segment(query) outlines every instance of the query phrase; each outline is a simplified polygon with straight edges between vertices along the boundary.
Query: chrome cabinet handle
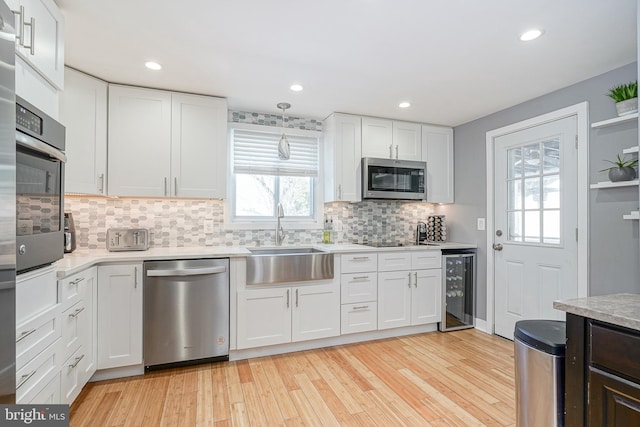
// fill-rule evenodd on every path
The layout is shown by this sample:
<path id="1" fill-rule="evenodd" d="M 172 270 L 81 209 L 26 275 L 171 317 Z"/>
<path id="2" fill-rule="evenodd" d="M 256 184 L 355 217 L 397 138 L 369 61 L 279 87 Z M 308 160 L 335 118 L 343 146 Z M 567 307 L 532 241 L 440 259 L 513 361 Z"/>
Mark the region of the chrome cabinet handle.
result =
<path id="1" fill-rule="evenodd" d="M 398 146 L 398 145 L 395 146 L 396 152 L 396 160 L 399 158 L 398 149 L 399 151 Z"/>
<path id="2" fill-rule="evenodd" d="M 137 266 L 135 266 L 134 269 L 134 289 L 137 289 L 138 283 L 138 273 Z"/>
<path id="3" fill-rule="evenodd" d="M 85 307 L 81 307 L 83 308 L 76 309 L 74 312 L 74 313 L 69 314 L 69 318 L 76 318 L 83 310 L 84 312 Z"/>
<path id="4" fill-rule="evenodd" d="M 20 6 L 18 11 L 12 10 L 12 13 L 19 19 L 19 23 L 16 29 L 16 34 L 15 36 L 16 40 L 20 46 L 24 46 L 22 40 L 22 39 L 24 32 L 24 22 L 23 18 L 24 14 L 24 6 Z"/>
<path id="5" fill-rule="evenodd" d="M 101 173 L 98 178 L 99 184 L 99 185 L 98 189 L 99 193 L 104 193 L 104 173 Z"/>
<path id="6" fill-rule="evenodd" d="M 300 290 L 296 289 L 296 307 L 299 307 L 299 291 Z"/>
<path id="7" fill-rule="evenodd" d="M 77 367 L 77 366 L 84 357 L 85 356 L 84 354 L 79 357 L 75 358 L 75 359 L 74 363 L 68 365 L 70 369 L 73 369 Z"/>
<path id="8" fill-rule="evenodd" d="M 167 177 L 164 177 L 164 195 L 167 196 Z"/>
<path id="9" fill-rule="evenodd" d="M 353 257 L 352 260 L 367 260 L 370 258 L 367 256 L 363 256 L 359 257 Z"/>
<path id="10" fill-rule="evenodd" d="M 354 279 L 352 280 L 365 280 L 369 279 L 369 276 L 357 276 L 352 278 Z"/>
<path id="11" fill-rule="evenodd" d="M 342 186 L 340 183 L 338 186 L 338 199 L 341 200 L 342 200 Z"/>
<path id="12" fill-rule="evenodd" d="M 360 310 L 367 309 L 370 307 L 367 305 L 363 305 L 365 306 L 355 306 L 354 305 L 353 310 Z"/>
<path id="13" fill-rule="evenodd" d="M 411 272 L 409 272 L 408 275 L 408 287 L 411 288 Z"/>
<path id="14" fill-rule="evenodd" d="M 502 251 L 503 249 L 503 245 L 499 243 L 494 243 L 492 246 L 494 250 L 498 251 Z"/>
<path id="15" fill-rule="evenodd" d="M 23 331 L 20 335 L 16 340 L 16 344 L 17 343 L 24 339 L 35 332 L 37 329 L 35 328 L 28 331 Z"/>
<path id="16" fill-rule="evenodd" d="M 37 371 L 37 370 L 38 369 L 34 370 L 28 374 L 24 375 L 22 375 L 20 380 L 19 382 L 16 386 L 16 390 L 18 389 L 28 381 Z"/>
<path id="17" fill-rule="evenodd" d="M 177 196 L 178 196 L 178 184 L 177 177 L 174 177 L 174 195 Z"/>
<path id="18" fill-rule="evenodd" d="M 69 285 L 74 285 L 74 286 L 85 280 L 85 279 L 86 278 L 82 277 L 77 279 L 73 281 L 71 281 L 70 280 Z"/>
<path id="19" fill-rule="evenodd" d="M 290 306 L 290 291 L 291 290 L 287 289 L 287 298 L 286 296 L 287 301 L 286 305 L 288 309 Z"/>
<path id="20" fill-rule="evenodd" d="M 417 289 L 418 277 L 418 273 L 416 272 L 414 272 L 414 276 L 415 280 L 414 283 L 414 287 L 416 287 Z"/>
<path id="21" fill-rule="evenodd" d="M 393 149 L 393 144 L 390 144 L 389 149 L 389 158 L 392 159 L 393 157 L 392 151 Z"/>

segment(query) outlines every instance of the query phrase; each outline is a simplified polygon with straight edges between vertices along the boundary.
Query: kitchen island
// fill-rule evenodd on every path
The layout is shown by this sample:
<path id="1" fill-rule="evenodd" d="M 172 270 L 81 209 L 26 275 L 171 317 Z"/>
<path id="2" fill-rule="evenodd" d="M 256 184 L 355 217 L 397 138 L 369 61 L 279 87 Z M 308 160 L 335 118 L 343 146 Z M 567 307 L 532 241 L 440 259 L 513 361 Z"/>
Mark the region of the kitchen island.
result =
<path id="1" fill-rule="evenodd" d="M 567 336 L 565 384 L 565 423 L 566 427 L 599 426 L 640 426 L 640 294 L 614 294 L 554 302 L 554 308 L 567 312 Z"/>

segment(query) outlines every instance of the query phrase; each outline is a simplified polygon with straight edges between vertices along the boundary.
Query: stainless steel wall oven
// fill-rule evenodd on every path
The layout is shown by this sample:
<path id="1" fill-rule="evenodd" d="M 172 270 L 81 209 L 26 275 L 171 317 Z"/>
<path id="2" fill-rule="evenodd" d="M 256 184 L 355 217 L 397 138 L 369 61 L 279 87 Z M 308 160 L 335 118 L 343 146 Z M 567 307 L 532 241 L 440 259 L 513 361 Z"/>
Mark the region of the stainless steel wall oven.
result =
<path id="1" fill-rule="evenodd" d="M 66 158 L 63 151 L 65 147 L 65 127 L 18 96 L 16 98 L 16 236 L 17 272 L 19 273 L 52 263 L 63 257 L 64 246 L 63 225 L 64 165 Z"/>

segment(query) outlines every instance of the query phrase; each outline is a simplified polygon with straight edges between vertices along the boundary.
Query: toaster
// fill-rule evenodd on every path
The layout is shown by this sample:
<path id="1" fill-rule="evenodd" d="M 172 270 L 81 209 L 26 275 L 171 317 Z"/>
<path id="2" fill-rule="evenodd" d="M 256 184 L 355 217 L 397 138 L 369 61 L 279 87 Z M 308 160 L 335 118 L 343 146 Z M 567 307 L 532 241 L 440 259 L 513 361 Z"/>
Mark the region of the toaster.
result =
<path id="1" fill-rule="evenodd" d="M 148 229 L 136 228 L 108 228 L 107 233 L 106 245 L 108 251 L 138 251 L 147 250 L 149 247 L 149 233 Z"/>

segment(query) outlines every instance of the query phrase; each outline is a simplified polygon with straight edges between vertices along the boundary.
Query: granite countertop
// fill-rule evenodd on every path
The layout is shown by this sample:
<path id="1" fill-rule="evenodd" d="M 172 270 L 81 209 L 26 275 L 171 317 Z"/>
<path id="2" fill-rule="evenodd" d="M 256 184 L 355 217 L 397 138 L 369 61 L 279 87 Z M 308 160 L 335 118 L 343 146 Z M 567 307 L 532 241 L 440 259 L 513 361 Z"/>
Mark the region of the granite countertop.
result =
<path id="1" fill-rule="evenodd" d="M 140 262 L 146 260 L 161 260 L 199 258 L 227 257 L 232 258 L 250 256 L 249 247 L 219 246 L 198 246 L 196 247 L 185 247 L 153 248 L 143 251 L 110 252 L 105 249 L 80 249 L 69 254 L 65 254 L 63 259 L 57 262 L 57 277 L 62 278 L 74 274 L 94 265 L 104 263 L 133 262 Z M 304 245 L 290 245 L 297 247 L 311 247 L 329 253 L 379 252 L 398 251 L 457 249 L 472 249 L 477 247 L 473 244 L 457 243 L 449 242 L 435 245 L 412 245 L 397 247 L 380 248 L 357 244 L 326 244 Z M 269 248 L 269 246 L 260 246 L 260 248 Z"/>
<path id="2" fill-rule="evenodd" d="M 553 305 L 555 309 L 567 312 L 576 315 L 597 320 L 624 327 L 640 331 L 640 295 L 636 294 L 631 294 L 624 293 L 590 297 L 560 301 L 555 301 Z"/>

